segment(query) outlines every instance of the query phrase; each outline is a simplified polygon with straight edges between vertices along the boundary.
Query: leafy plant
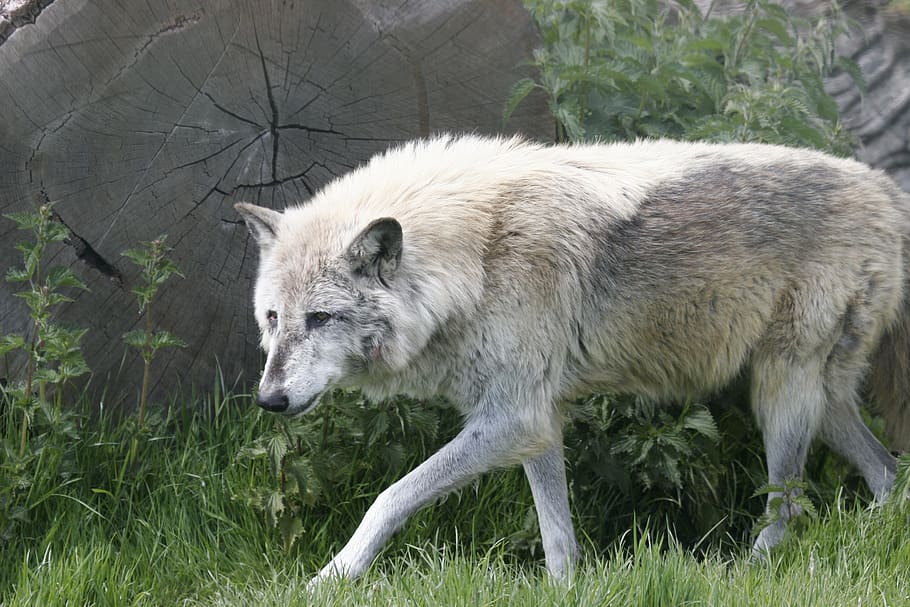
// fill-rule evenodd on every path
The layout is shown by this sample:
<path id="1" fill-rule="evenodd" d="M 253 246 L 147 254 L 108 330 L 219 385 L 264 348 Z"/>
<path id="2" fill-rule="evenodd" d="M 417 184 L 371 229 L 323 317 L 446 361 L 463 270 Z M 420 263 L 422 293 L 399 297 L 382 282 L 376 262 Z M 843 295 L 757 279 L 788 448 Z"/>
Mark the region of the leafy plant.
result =
<path id="1" fill-rule="evenodd" d="M 905 505 L 910 498 L 910 454 L 905 453 L 899 456 L 897 462 L 895 483 L 889 500 L 900 505 Z"/>
<path id="2" fill-rule="evenodd" d="M 792 532 L 799 529 L 806 519 L 814 519 L 818 514 L 810 498 L 806 495 L 807 483 L 799 479 L 792 478 L 787 480 L 781 485 L 765 484 L 757 489 L 754 495 L 757 497 L 774 493 L 779 494 L 769 500 L 766 512 L 757 521 L 754 532 L 756 536 L 764 529 L 784 519 L 784 512 L 787 514 L 788 529 Z"/>
<path id="3" fill-rule="evenodd" d="M 165 330 L 155 329 L 151 309 L 152 303 L 164 282 L 174 275 L 183 277 L 174 263 L 165 257 L 172 249 L 166 245 L 166 236 L 162 235 L 157 239 L 143 243 L 141 247 L 124 251 L 123 255 L 132 260 L 141 270 L 142 283 L 132 289 L 138 301 L 140 315 L 145 314 L 145 328 L 127 332 L 123 337 L 127 345 L 139 351 L 144 363 L 139 407 L 138 422 L 140 428 L 144 425 L 150 384 L 150 371 L 152 362 L 159 351 L 165 348 L 184 348 L 187 343 Z"/>
<path id="4" fill-rule="evenodd" d="M 329 513 L 337 499 L 350 499 L 351 488 L 366 482 L 373 492 L 434 450 L 442 436 L 439 428 L 455 424 L 455 420 L 438 402 L 403 399 L 369 405 L 358 393 L 336 391 L 326 397 L 315 413 L 299 418 L 273 417 L 272 430 L 256 438 L 238 453 L 236 463 L 241 466 L 249 466 L 256 461 L 267 462 L 271 474 L 269 483 L 234 497 L 261 512 L 272 526 L 278 528 L 286 547 L 289 551 L 304 531 L 303 516 Z"/>
<path id="5" fill-rule="evenodd" d="M 3 390 L 0 436 L 3 457 L 0 463 L 0 537 L 8 537 L 16 523 L 28 521 L 29 513 L 45 496 L 40 495 L 47 485 L 56 481 L 65 482 L 71 476 L 65 469 L 65 444 L 60 437 L 76 436 L 78 428 L 73 415 L 62 407 L 64 389 L 69 381 L 88 372 L 79 344 L 86 330 L 62 325 L 54 319 L 54 310 L 59 305 L 73 300 L 61 289 L 86 289 L 84 283 L 68 268 L 61 266 L 46 268 L 42 264 L 50 246 L 66 240 L 69 231 L 54 219 L 51 205 L 43 205 L 34 211 L 5 215 L 17 224 L 18 229 L 31 232 L 33 240 L 19 243 L 16 247 L 22 254 L 22 266 L 9 268 L 6 281 L 25 287 L 15 295 L 25 300 L 32 323 L 24 334 L 9 333 L 0 340 L 0 356 L 20 352 L 25 359 L 21 377 L 12 377 Z M 36 467 L 41 463 L 45 476 L 38 475 Z"/>
<path id="6" fill-rule="evenodd" d="M 815 21 L 793 17 L 784 8 L 765 0 L 750 0 L 743 13 L 721 17 L 703 15 L 691 0 L 670 4 L 655 0 L 622 0 L 615 2 L 592 0 L 527 0 L 544 44 L 534 52 L 533 64 L 539 76 L 520 80 L 513 87 L 504 109 L 504 119 L 534 90 L 543 91 L 556 122 L 556 141 L 582 141 L 587 139 L 626 140 L 643 136 L 722 141 L 759 141 L 824 149 L 842 155 L 850 155 L 853 140 L 841 124 L 836 103 L 824 89 L 823 77 L 836 69 L 846 70 L 862 86 L 860 71 L 853 61 L 835 54 L 834 37 L 846 29 L 846 20 L 833 4 L 829 15 Z"/>

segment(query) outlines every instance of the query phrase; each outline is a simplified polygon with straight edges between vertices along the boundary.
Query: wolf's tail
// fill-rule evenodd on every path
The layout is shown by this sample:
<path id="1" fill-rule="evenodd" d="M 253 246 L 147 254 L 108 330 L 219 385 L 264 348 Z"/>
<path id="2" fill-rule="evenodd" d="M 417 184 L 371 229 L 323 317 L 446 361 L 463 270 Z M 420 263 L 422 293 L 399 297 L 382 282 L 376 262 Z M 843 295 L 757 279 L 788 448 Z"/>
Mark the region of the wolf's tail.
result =
<path id="1" fill-rule="evenodd" d="M 891 449 L 903 452 L 910 451 L 910 233 L 904 239 L 903 257 L 904 273 L 903 301 L 896 321 L 885 334 L 872 360 L 872 366 L 868 385 L 877 410 L 886 422 L 886 435 Z M 906 208 L 910 214 L 910 196 L 905 196 Z"/>

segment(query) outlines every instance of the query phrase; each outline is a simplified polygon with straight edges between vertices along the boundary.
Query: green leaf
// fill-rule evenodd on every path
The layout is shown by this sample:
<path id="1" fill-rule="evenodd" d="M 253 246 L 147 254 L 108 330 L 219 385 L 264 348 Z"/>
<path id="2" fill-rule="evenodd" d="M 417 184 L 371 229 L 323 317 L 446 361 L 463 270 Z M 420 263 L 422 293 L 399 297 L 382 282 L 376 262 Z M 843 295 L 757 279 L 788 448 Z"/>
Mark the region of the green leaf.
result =
<path id="1" fill-rule="evenodd" d="M 132 292 L 136 297 L 139 304 L 139 313 L 141 314 L 154 297 L 157 291 L 156 287 L 148 285 L 133 287 Z"/>
<path id="2" fill-rule="evenodd" d="M 123 341 L 129 346 L 141 350 L 146 347 L 146 332 L 143 330 L 133 330 L 123 334 Z"/>
<path id="3" fill-rule="evenodd" d="M 380 410 L 376 412 L 375 416 L 370 420 L 367 442 L 368 445 L 372 445 L 382 439 L 389 425 L 389 418 L 385 411 Z"/>
<path id="4" fill-rule="evenodd" d="M 74 301 L 71 297 L 64 295 L 64 294 L 51 291 L 47 293 L 44 299 L 44 305 L 48 307 L 52 307 L 58 305 L 62 303 L 68 303 Z"/>
<path id="5" fill-rule="evenodd" d="M 506 101 L 503 112 L 503 123 L 507 124 L 509 119 L 519 104 L 536 88 L 537 84 L 532 78 L 525 78 L 516 82 L 512 87 Z"/>
<path id="6" fill-rule="evenodd" d="M 783 20 L 774 18 L 762 18 L 764 19 L 759 19 L 755 22 L 756 26 L 761 28 L 773 34 L 777 38 L 779 43 L 785 46 L 792 46 L 794 42 L 788 31 L 785 24 L 787 20 Z"/>
<path id="7" fill-rule="evenodd" d="M 90 369 L 80 355 L 78 358 L 62 363 L 59 368 L 59 374 L 62 381 L 66 381 L 70 379 L 75 378 L 90 372 Z"/>
<path id="8" fill-rule="evenodd" d="M 63 225 L 55 221 L 47 222 L 46 231 L 46 237 L 49 242 L 60 242 L 64 241 L 70 237 L 70 231 Z"/>
<path id="9" fill-rule="evenodd" d="M 272 526 L 277 526 L 281 514 L 285 509 L 284 496 L 280 490 L 273 491 L 266 497 L 265 508 Z"/>
<path id="10" fill-rule="evenodd" d="M 55 266 L 48 274 L 46 280 L 46 285 L 51 289 L 57 289 L 63 287 L 70 287 L 82 289 L 88 289 L 83 281 L 77 277 L 71 269 L 61 266 Z"/>
<path id="11" fill-rule="evenodd" d="M 24 230 L 33 230 L 38 224 L 41 218 L 34 212 L 16 212 L 14 213 L 4 214 L 3 216 L 13 221 L 17 224 L 17 229 Z"/>
<path id="12" fill-rule="evenodd" d="M 564 105 L 560 105 L 556 109 L 554 113 L 557 120 L 563 127 L 570 141 L 581 141 L 584 139 L 585 131 L 576 109 L 570 108 Z"/>
<path id="13" fill-rule="evenodd" d="M 707 37 L 705 38 L 693 39 L 687 42 L 684 47 L 686 51 L 694 51 L 709 50 L 719 52 L 724 50 L 727 46 L 726 42 L 714 37 Z"/>
<path id="14" fill-rule="evenodd" d="M 720 439 L 718 428 L 710 412 L 705 408 L 700 406 L 690 411 L 685 416 L 683 423 L 684 428 L 695 431 L 699 434 L 716 442 Z"/>
<path id="15" fill-rule="evenodd" d="M 122 252 L 121 255 L 131 259 L 134 263 L 140 267 L 145 267 L 152 258 L 146 250 L 137 248 L 138 249 L 129 249 Z"/>
<path id="16" fill-rule="evenodd" d="M 4 355 L 12 351 L 25 348 L 25 340 L 21 335 L 13 334 L 8 334 L 0 338 L 0 356 Z"/>
<path id="17" fill-rule="evenodd" d="M 792 503 L 802 508 L 804 514 L 811 518 L 817 518 L 817 511 L 815 506 L 809 497 L 806 494 L 802 493 L 791 497 Z"/>
<path id="18" fill-rule="evenodd" d="M 283 540 L 285 550 L 290 551 L 297 539 L 303 532 L 303 526 L 301 517 L 286 510 L 278 521 L 278 527 Z"/>
<path id="19" fill-rule="evenodd" d="M 15 249 L 21 253 L 26 260 L 28 257 L 40 254 L 42 247 L 41 243 L 31 242 L 20 242 L 15 245 Z"/>
<path id="20" fill-rule="evenodd" d="M 187 346 L 186 342 L 175 336 L 169 332 L 163 330 L 159 330 L 153 334 L 150 346 L 154 352 L 162 348 L 182 348 Z"/>
<path id="21" fill-rule="evenodd" d="M 34 380 L 36 384 L 57 384 L 62 381 L 62 377 L 56 369 L 44 368 L 39 368 L 34 373 Z"/>
<path id="22" fill-rule="evenodd" d="M 261 443 L 255 443 L 252 445 L 244 446 L 238 450 L 235 456 L 235 461 L 250 461 L 264 459 L 267 457 L 267 450 Z"/>
<path id="23" fill-rule="evenodd" d="M 787 116 L 781 119 L 781 126 L 798 135 L 802 143 L 806 147 L 812 147 L 818 149 L 825 149 L 827 146 L 827 140 L 823 134 L 817 129 L 797 118 L 791 116 Z"/>
<path id="24" fill-rule="evenodd" d="M 11 267 L 7 270 L 6 281 L 11 282 L 28 282 L 33 274 L 24 269 Z"/>
<path id="25" fill-rule="evenodd" d="M 752 497 L 758 497 L 763 495 L 767 495 L 771 493 L 782 493 L 785 491 L 785 487 L 781 485 L 771 484 L 765 484 L 760 486 L 753 492 Z"/>
<path id="26" fill-rule="evenodd" d="M 283 460 L 288 451 L 289 446 L 285 435 L 280 433 L 274 433 L 268 440 L 266 446 L 273 476 L 278 477 L 283 465 Z"/>
<path id="27" fill-rule="evenodd" d="M 853 82 L 859 90 L 862 96 L 865 96 L 868 90 L 868 84 L 863 75 L 862 70 L 858 64 L 850 58 L 845 56 L 838 56 L 836 62 L 836 66 L 850 76 Z"/>

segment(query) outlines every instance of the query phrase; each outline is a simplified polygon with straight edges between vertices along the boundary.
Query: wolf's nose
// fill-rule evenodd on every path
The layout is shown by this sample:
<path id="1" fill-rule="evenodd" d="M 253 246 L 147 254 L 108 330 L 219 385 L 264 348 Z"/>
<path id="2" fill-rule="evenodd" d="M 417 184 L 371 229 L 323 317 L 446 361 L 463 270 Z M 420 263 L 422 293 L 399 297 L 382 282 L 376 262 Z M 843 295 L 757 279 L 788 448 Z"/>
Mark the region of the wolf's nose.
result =
<path id="1" fill-rule="evenodd" d="M 286 410 L 289 406 L 289 399 L 287 395 L 276 390 L 275 392 L 260 392 L 257 397 L 257 404 L 264 409 L 271 412 L 281 412 Z"/>

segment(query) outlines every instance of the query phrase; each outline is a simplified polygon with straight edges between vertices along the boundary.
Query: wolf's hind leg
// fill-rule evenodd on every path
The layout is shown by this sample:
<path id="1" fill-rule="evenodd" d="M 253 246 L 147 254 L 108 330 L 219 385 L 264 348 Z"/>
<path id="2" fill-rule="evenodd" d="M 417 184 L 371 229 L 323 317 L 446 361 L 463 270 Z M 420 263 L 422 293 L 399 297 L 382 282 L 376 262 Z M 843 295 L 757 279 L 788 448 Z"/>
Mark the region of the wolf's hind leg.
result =
<path id="1" fill-rule="evenodd" d="M 859 470 L 877 501 L 882 502 L 890 491 L 894 483 L 896 470 L 896 460 L 877 439 L 862 421 L 855 403 L 851 398 L 847 400 L 833 400 L 829 402 L 820 430 L 820 436 L 827 445 L 846 459 Z"/>
<path id="2" fill-rule="evenodd" d="M 575 536 L 570 514 L 562 440 L 543 453 L 525 461 L 523 465 L 533 496 L 538 518 L 548 571 L 553 578 L 564 579 L 569 577 L 579 554 L 579 549 Z"/>
<path id="3" fill-rule="evenodd" d="M 825 406 L 825 397 L 821 377 L 821 363 L 811 360 L 799 362 L 788 356 L 765 356 L 754 363 L 752 381 L 752 405 L 763 433 L 768 470 L 769 484 L 781 486 L 791 479 L 801 479 L 809 447 L 819 425 Z M 760 558 L 783 538 L 788 520 L 801 513 L 802 509 L 786 499 L 780 507 L 778 520 L 761 531 L 753 546 L 753 554 Z M 772 501 L 784 496 L 779 490 L 768 494 L 768 510 L 772 509 Z"/>
<path id="4" fill-rule="evenodd" d="M 825 369 L 825 387 L 827 394 L 827 405 L 820 428 L 820 436 L 827 445 L 846 459 L 859 470 L 877 501 L 883 501 L 894 484 L 896 469 L 896 460 L 864 424 L 859 413 L 856 399 L 857 389 L 865 367 L 866 349 L 860 336 L 847 335 L 851 339 L 841 339 L 829 355 Z M 854 329 L 862 327 L 861 323 L 853 322 Z"/>

